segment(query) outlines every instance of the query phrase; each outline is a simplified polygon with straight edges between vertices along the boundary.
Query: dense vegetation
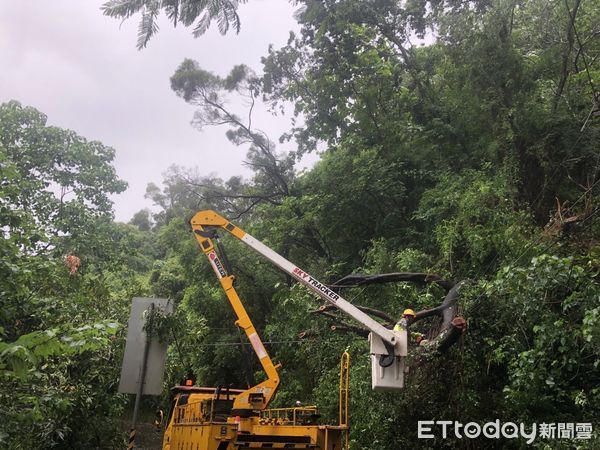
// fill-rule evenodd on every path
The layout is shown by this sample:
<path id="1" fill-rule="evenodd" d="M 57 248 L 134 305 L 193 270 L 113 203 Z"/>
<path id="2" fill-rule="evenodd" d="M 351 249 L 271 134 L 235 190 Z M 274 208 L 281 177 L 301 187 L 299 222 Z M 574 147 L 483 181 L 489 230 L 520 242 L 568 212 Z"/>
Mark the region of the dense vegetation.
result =
<path id="1" fill-rule="evenodd" d="M 194 211 L 212 207 L 305 269 L 329 283 L 350 273 L 434 272 L 450 280 L 469 280 L 460 302 L 470 330 L 446 355 L 414 361 L 406 390 L 398 395 L 371 392 L 367 343 L 349 334 L 331 332 L 325 318 L 307 313 L 320 303 L 238 242 L 225 239 L 242 298 L 275 359 L 283 364 L 281 389 L 274 403 L 283 407 L 297 400 L 320 405 L 327 419 L 336 420 L 339 355 L 346 348 L 352 353 L 351 384 L 352 449 L 418 448 L 416 420 L 511 421 L 530 423 L 590 422 L 600 427 L 600 226 L 597 221 L 600 196 L 600 1 L 407 1 L 298 1 L 301 34 L 291 34 L 287 47 L 268 49 L 260 75 L 241 65 L 224 76 L 212 74 L 190 59 L 183 62 L 170 80 L 175 94 L 197 107 L 194 126 L 226 126 L 226 136 L 245 150 L 253 178 L 221 180 L 189 168 L 171 167 L 160 185 L 147 186 L 156 211 L 139 211 L 129 224 L 113 223 L 108 195 L 125 189 L 112 168 L 113 150 L 68 131 L 46 126 L 44 114 L 13 101 L 0 107 L 0 217 L 4 236 L 1 245 L 0 378 L 0 446 L 10 448 L 116 448 L 122 439 L 116 426 L 126 400 L 115 393 L 130 298 L 139 294 L 173 298 L 177 303 L 175 317 L 163 330 L 171 342 L 165 385 L 174 384 L 190 369 L 202 385 L 245 384 L 259 369 L 245 370 L 247 356 L 225 298 L 186 225 Z M 398 316 L 404 307 L 423 309 L 439 304 L 444 294 L 438 286 L 420 288 L 402 283 L 345 291 L 352 301 Z M 293 128 L 279 142 L 294 151 L 276 150 L 276 139 L 255 128 L 246 111 L 230 111 L 231 98 L 243 98 L 256 109 L 264 103 L 276 114 L 294 105 Z M 118 1 L 112 15 L 127 18 L 149 2 L 140 29 L 142 47 L 151 35 L 144 27 L 160 11 L 161 2 Z M 427 445 L 472 448 L 522 448 L 525 441 L 460 441 L 449 439 Z M 235 9 L 203 18 L 205 28 L 216 18 L 223 31 L 240 24 Z M 309 171 L 295 168 L 301 156 L 319 150 L 321 158 Z M 574 441 L 537 440 L 536 448 L 573 448 Z M 185 9 L 183 24 L 193 25 L 203 9 Z M 177 2 L 163 2 L 167 13 L 177 22 Z M 599 448 L 599 438 L 576 442 L 582 448 Z"/>

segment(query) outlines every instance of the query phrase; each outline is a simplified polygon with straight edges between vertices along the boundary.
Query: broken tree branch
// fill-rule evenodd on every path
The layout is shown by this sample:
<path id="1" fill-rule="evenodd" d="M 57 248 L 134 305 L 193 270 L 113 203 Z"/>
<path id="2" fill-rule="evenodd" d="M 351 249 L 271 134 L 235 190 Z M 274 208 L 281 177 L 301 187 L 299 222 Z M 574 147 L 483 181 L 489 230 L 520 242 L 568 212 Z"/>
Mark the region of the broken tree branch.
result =
<path id="1" fill-rule="evenodd" d="M 357 287 L 370 284 L 380 284 L 392 282 L 410 282 L 423 285 L 431 283 L 437 284 L 448 292 L 456 283 L 445 280 L 436 274 L 424 273 L 400 272 L 394 273 L 390 273 L 373 275 L 353 274 L 346 276 L 329 286 L 331 289 L 340 288 Z"/>
<path id="2" fill-rule="evenodd" d="M 331 328 L 332 331 L 338 331 L 354 333 L 364 338 L 367 338 L 369 334 L 369 331 L 365 329 L 358 327 L 347 325 L 332 325 Z"/>
<path id="3" fill-rule="evenodd" d="M 358 305 L 354 305 L 359 309 L 364 312 L 368 314 L 382 319 L 387 323 L 383 324 L 390 327 L 397 321 L 386 313 L 380 310 L 368 307 Z M 321 305 L 318 310 L 313 312 L 334 311 L 338 309 L 333 305 Z"/>

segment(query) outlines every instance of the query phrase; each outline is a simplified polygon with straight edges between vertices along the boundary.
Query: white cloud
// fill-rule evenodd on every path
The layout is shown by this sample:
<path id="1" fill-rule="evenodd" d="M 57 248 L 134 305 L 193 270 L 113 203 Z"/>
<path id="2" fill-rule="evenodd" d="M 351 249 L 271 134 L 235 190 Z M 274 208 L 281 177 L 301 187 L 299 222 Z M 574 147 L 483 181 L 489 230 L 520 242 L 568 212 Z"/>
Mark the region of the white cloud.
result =
<path id="1" fill-rule="evenodd" d="M 193 39 L 190 30 L 179 26 L 175 28 L 165 20 L 160 21 L 161 30 L 143 51 L 136 51 L 137 17 L 124 22 L 103 16 L 100 10 L 102 0 L 64 0 L 56 1 L 20 0 L 0 3 L 0 102 L 15 99 L 47 114 L 51 124 L 71 129 L 91 140 L 98 140 L 117 149 L 116 164 L 119 175 L 129 183 L 129 191 L 114 198 L 117 219 L 125 221 L 147 204 L 143 197 L 147 182 L 161 182 L 161 174 L 173 163 L 189 167 L 197 166 L 202 174 L 214 172 L 223 177 L 249 173 L 241 164 L 246 150 L 233 147 L 224 136 L 224 129 L 208 129 L 200 133 L 189 125 L 194 109 L 175 96 L 170 88 L 169 79 L 181 61 L 187 57 L 198 60 L 203 68 L 224 76 L 234 64 L 243 63 L 260 70 L 259 58 L 265 54 L 270 43 L 280 46 L 285 45 L 290 29 L 298 29 L 292 17 L 293 7 L 283 0 L 254 0 L 241 7 L 242 30 L 239 35 L 220 36 L 215 28 L 199 39 Z M 285 126 L 281 121 L 260 113 L 255 123 L 276 138 Z"/>

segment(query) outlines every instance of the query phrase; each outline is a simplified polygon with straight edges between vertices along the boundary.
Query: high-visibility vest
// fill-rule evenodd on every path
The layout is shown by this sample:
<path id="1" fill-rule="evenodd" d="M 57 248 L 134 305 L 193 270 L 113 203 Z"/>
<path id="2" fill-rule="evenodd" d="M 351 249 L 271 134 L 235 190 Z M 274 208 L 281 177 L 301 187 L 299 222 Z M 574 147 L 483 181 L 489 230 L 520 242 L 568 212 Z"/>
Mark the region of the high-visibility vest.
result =
<path id="1" fill-rule="evenodd" d="M 403 331 L 407 330 L 408 324 L 408 322 L 406 318 L 401 318 L 396 324 L 393 329 L 395 331 Z"/>

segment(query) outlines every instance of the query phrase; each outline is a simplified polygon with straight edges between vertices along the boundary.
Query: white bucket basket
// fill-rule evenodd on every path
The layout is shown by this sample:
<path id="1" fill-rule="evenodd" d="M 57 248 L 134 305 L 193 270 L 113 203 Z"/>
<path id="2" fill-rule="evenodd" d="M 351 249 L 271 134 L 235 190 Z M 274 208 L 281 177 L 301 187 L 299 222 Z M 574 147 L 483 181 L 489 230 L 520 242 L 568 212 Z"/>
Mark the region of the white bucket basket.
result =
<path id="1" fill-rule="evenodd" d="M 372 389 L 378 391 L 401 390 L 404 386 L 404 374 L 409 370 L 405 363 L 405 358 L 407 355 L 407 331 L 395 332 L 397 340 L 395 348 L 395 353 L 396 357 L 391 365 L 387 367 L 382 367 L 379 362 L 382 355 L 389 355 L 386 349 L 382 339 L 371 332 L 369 336 L 371 358 L 372 376 Z"/>

